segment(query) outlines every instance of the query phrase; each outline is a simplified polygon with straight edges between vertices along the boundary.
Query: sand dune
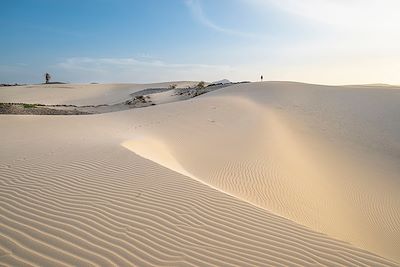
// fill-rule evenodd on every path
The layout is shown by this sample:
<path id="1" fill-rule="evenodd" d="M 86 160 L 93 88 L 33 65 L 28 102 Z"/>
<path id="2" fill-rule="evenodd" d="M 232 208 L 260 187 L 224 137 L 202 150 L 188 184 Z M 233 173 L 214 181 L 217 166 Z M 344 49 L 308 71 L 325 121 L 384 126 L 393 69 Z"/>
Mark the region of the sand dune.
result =
<path id="1" fill-rule="evenodd" d="M 166 127 L 155 127 L 144 134 L 150 138 L 133 142 L 130 147 L 139 154 L 177 171 L 181 169 L 203 182 L 239 198 L 295 221 L 312 229 L 351 243 L 357 246 L 399 261 L 400 241 L 400 178 L 400 125 L 398 121 L 400 114 L 400 91 L 396 88 L 374 87 L 330 87 L 288 83 L 266 83 L 232 87 L 204 96 L 190 103 L 182 102 L 177 105 L 164 106 L 162 110 L 183 110 L 188 111 Z M 167 148 L 172 157 L 179 165 L 158 159 L 159 151 Z M 153 144 L 155 139 L 164 145 L 154 148 L 148 144 Z"/>
<path id="2" fill-rule="evenodd" d="M 168 82 L 164 83 L 144 84 L 47 84 L 6 87 L 0 87 L 0 102 L 5 103 L 23 103 L 36 104 L 59 105 L 92 105 L 115 104 L 123 102 L 130 99 L 129 94 L 148 88 L 168 88 L 168 86 L 173 84 L 177 85 L 177 88 L 182 88 L 195 85 L 197 82 Z"/>
<path id="3" fill-rule="evenodd" d="M 223 89 L 192 100 L 121 112 L 88 116 L 21 116 L 5 115 L 0 117 L 1 138 L 0 143 L 0 264 L 12 266 L 306 266 L 399 266 L 399 228 L 399 128 L 398 119 L 400 90 L 374 87 L 366 89 L 316 86 L 288 83 L 241 84 Z M 89 98 L 84 96 L 73 103 L 84 103 Z"/>

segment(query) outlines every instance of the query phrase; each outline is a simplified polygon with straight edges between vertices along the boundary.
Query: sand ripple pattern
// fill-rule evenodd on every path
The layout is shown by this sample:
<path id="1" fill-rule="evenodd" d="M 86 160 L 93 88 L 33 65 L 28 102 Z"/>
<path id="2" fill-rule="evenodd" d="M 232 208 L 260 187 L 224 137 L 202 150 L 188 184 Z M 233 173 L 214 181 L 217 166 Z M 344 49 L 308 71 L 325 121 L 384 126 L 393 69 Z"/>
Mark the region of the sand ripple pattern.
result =
<path id="1" fill-rule="evenodd" d="M 0 167 L 0 265 L 9 266 L 396 266 L 396 264 L 373 254 L 353 247 L 343 242 L 332 239 L 213 189 L 205 185 L 144 159 L 117 145 L 99 143 L 94 146 L 81 145 L 78 153 L 75 148 L 66 148 L 50 153 L 45 147 L 32 153 L 29 157 L 2 157 Z"/>

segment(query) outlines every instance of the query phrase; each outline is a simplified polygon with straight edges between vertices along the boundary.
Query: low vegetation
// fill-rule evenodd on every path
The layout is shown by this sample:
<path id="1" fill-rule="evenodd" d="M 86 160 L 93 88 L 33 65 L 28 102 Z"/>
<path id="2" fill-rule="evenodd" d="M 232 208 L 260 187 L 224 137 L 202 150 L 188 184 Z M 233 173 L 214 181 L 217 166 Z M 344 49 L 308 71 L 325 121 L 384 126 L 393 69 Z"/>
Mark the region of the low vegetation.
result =
<path id="1" fill-rule="evenodd" d="M 35 108 L 38 106 L 35 104 L 25 104 L 24 102 L 23 107 L 26 108 Z"/>
<path id="2" fill-rule="evenodd" d="M 36 104 L 14 103 L 0 103 L 0 114 L 6 114 L 29 115 L 83 115 L 90 114 L 89 112 L 81 111 L 74 109 L 70 110 L 64 109 L 55 109 L 49 108 L 52 106 L 47 106 L 40 104 Z"/>
<path id="3" fill-rule="evenodd" d="M 205 88 L 205 83 L 206 82 L 202 81 L 198 83 L 197 88 L 201 89 Z"/>
<path id="4" fill-rule="evenodd" d="M 136 96 L 136 100 L 137 100 L 142 103 L 146 103 L 146 100 L 144 96 Z"/>

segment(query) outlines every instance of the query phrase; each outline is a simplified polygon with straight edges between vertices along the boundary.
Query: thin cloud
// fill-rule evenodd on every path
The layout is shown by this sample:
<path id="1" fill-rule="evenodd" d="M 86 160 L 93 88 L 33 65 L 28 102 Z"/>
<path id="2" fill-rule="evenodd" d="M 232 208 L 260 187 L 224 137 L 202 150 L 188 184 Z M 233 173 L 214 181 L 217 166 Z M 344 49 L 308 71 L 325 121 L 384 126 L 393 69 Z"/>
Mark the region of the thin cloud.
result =
<path id="1" fill-rule="evenodd" d="M 304 0 L 300 1 L 296 0 L 240 0 L 245 4 L 250 4 L 262 8 L 267 8 L 276 7 L 297 16 L 302 17 L 343 30 L 371 32 L 391 32 L 398 31 L 400 27 L 400 20 L 398 15 L 398 11 L 400 7 L 400 2 L 397 0 L 350 0 Z"/>
<path id="2" fill-rule="evenodd" d="M 65 74 L 63 79 L 70 81 L 80 81 L 84 82 L 89 81 L 110 82 L 114 81 L 123 82 L 150 82 L 170 80 L 202 80 L 206 77 L 217 80 L 223 77 L 227 77 L 231 74 L 236 71 L 233 67 L 226 65 L 197 64 L 175 63 L 170 63 L 155 59 L 148 60 L 132 58 L 101 58 L 79 57 L 75 57 L 66 59 L 53 66 L 54 72 L 58 71 Z"/>
<path id="3" fill-rule="evenodd" d="M 222 27 L 218 25 L 209 19 L 204 12 L 200 2 L 199 0 L 186 0 L 185 2 L 193 16 L 197 21 L 206 27 L 207 27 L 215 31 L 217 31 L 225 34 L 238 36 L 245 37 L 258 37 L 256 34 L 239 31 L 227 28 Z"/>
<path id="4" fill-rule="evenodd" d="M 100 58 L 78 57 L 69 58 L 57 64 L 56 66 L 67 69 L 85 69 L 86 67 L 90 67 L 90 69 L 94 69 L 103 67 L 134 67 L 138 66 L 145 67 L 145 66 L 150 67 L 179 68 L 204 68 L 208 69 L 215 68 L 231 68 L 227 65 L 220 65 L 198 64 L 189 64 L 169 63 L 159 60 L 138 60 L 134 58 Z"/>

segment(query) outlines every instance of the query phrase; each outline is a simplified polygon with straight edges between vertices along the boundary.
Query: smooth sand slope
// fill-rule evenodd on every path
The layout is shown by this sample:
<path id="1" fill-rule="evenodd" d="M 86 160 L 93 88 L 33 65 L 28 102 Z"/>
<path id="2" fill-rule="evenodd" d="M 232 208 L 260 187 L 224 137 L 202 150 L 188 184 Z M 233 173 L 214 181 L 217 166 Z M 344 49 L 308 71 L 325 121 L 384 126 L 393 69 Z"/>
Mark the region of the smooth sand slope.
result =
<path id="1" fill-rule="evenodd" d="M 385 266 L 398 266 L 400 246 L 399 227 L 399 159 L 400 131 L 398 122 L 400 93 L 396 88 L 355 88 L 327 87 L 289 83 L 262 83 L 229 87 L 192 100 L 121 112 L 87 116 L 22 116 L 4 115 L 0 117 L 1 138 L 0 143 L 0 264 L 12 266 L 116 266 Z"/>

